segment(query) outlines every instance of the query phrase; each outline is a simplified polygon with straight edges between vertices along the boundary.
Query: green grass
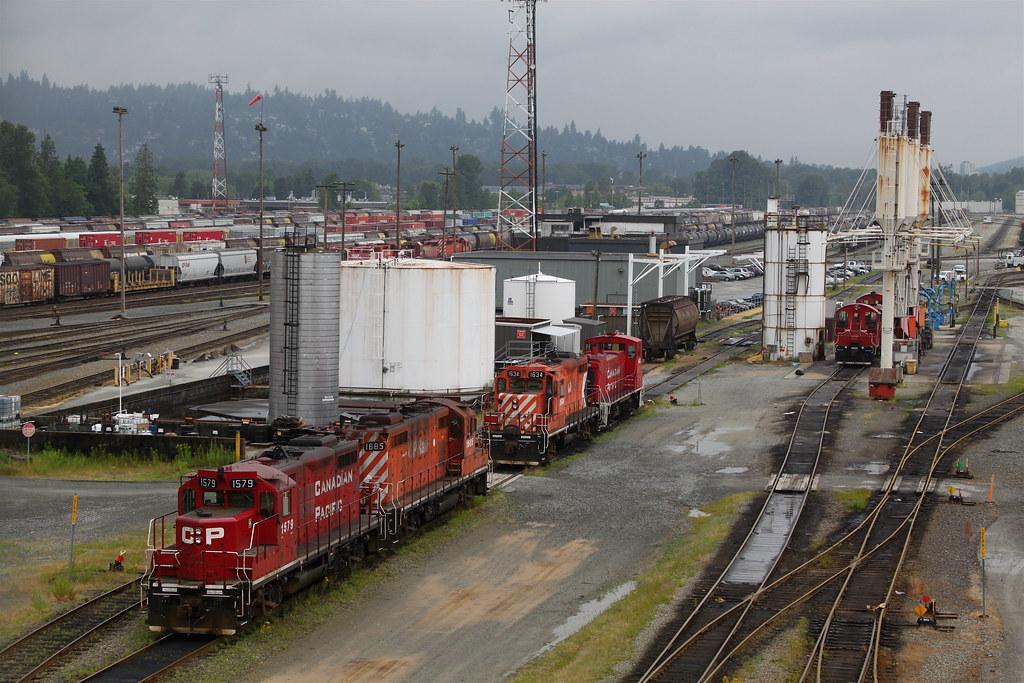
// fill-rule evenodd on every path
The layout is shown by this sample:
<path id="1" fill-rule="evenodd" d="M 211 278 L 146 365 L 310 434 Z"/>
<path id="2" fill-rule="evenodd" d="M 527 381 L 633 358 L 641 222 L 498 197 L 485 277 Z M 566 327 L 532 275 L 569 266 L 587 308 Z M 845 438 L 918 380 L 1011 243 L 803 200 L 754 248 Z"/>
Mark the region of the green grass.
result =
<path id="1" fill-rule="evenodd" d="M 144 564 L 148 520 L 142 520 L 137 530 L 100 539 L 76 538 L 73 569 L 69 575 L 67 555 L 59 560 L 33 563 L 31 570 L 16 574 L 2 589 L 10 603 L 10 608 L 0 611 L 0 642 L 7 640 L 31 626 L 54 616 L 75 602 L 110 589 L 127 581 L 141 572 Z M 121 549 L 127 550 L 124 572 L 109 572 L 109 565 Z M 5 553 L 14 556 L 31 552 L 27 542 L 23 545 L 17 544 Z M 173 527 L 168 536 L 173 539 Z M 67 544 L 63 550 L 67 553 Z"/>
<path id="2" fill-rule="evenodd" d="M 835 494 L 836 498 L 845 506 L 847 510 L 854 512 L 860 512 L 866 509 L 869 500 L 871 495 L 871 490 L 864 488 L 854 488 L 852 489 L 836 489 Z"/>
<path id="3" fill-rule="evenodd" d="M 22 458 L 22 453 L 16 458 L 9 452 L 0 452 L 0 475 L 78 480 L 129 481 L 162 480 L 174 480 L 187 473 L 203 467 L 217 467 L 234 461 L 234 451 L 218 446 L 193 448 L 187 445 L 179 445 L 177 454 L 172 460 L 151 454 L 110 453 L 97 448 L 88 453 L 49 449 L 32 454 L 30 462 Z"/>
<path id="4" fill-rule="evenodd" d="M 1024 392 L 1024 375 L 1014 375 L 1004 384 L 971 384 L 971 391 L 975 393 L 986 395 L 1010 395 Z"/>
<path id="5" fill-rule="evenodd" d="M 472 528 L 486 519 L 506 514 L 508 501 L 501 491 L 492 491 L 485 499 L 476 498 L 471 507 L 457 511 L 443 522 L 395 548 L 394 557 L 378 565 L 358 568 L 343 580 L 325 580 L 289 600 L 267 619 L 229 640 L 210 655 L 175 673 L 169 680 L 182 682 L 239 680 L 257 676 L 244 676 L 245 671 L 257 675 L 264 666 L 277 660 L 283 650 L 296 640 L 337 615 L 340 608 L 351 602 L 368 589 L 384 582 L 398 573 L 403 559 L 417 560 L 437 551 L 442 545 Z"/>
<path id="6" fill-rule="evenodd" d="M 612 677 L 617 664 L 636 656 L 636 638 L 657 614 L 659 608 L 672 600 L 678 588 L 696 575 L 726 537 L 740 511 L 753 497 L 753 493 L 741 493 L 722 498 L 702 508 L 710 516 L 694 518 L 684 531 L 664 546 L 652 563 L 636 580 L 637 587 L 576 633 L 528 664 L 511 678 L 514 683 L 547 683 L 551 681 L 596 681 Z"/>
<path id="7" fill-rule="evenodd" d="M 770 653 L 762 652 L 747 660 L 739 670 L 727 680 L 737 682 L 756 679 L 764 681 L 766 672 L 773 676 L 772 680 L 782 683 L 797 683 L 801 677 L 803 666 L 813 647 L 814 641 L 810 635 L 810 625 L 808 617 L 800 617 L 793 626 L 781 634 L 778 647 L 772 648 Z"/>

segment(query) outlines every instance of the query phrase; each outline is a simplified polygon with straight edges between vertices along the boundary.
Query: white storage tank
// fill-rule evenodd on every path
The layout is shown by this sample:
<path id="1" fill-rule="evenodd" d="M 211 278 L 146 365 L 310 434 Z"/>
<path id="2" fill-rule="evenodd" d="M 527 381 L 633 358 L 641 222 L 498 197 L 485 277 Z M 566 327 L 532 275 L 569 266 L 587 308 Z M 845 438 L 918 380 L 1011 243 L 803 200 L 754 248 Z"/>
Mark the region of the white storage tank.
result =
<path id="1" fill-rule="evenodd" d="M 504 280 L 502 307 L 504 317 L 511 317 L 549 319 L 557 323 L 575 316 L 576 290 L 576 281 L 540 273 L 539 268 L 537 273 Z"/>
<path id="2" fill-rule="evenodd" d="M 337 419 L 339 307 L 339 274 L 340 254 L 335 252 L 289 250 L 275 252 L 272 257 L 271 282 L 269 421 L 284 416 L 300 417 L 307 426 L 322 427 Z"/>
<path id="3" fill-rule="evenodd" d="M 341 316 L 339 379 L 342 390 L 357 393 L 465 395 L 479 393 L 492 384 L 494 356 L 494 314 L 495 268 L 486 265 L 421 259 L 370 259 L 341 262 Z"/>

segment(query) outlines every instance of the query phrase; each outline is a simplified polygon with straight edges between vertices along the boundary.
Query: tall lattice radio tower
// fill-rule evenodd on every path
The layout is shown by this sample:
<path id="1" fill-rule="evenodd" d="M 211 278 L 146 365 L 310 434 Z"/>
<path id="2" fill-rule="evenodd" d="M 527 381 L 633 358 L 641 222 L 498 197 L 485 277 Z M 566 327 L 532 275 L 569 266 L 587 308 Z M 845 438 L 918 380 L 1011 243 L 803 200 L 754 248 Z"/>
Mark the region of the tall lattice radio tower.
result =
<path id="1" fill-rule="evenodd" d="M 215 86 L 215 110 L 213 144 L 213 160 L 211 193 L 212 205 L 215 210 L 219 199 L 226 206 L 227 202 L 226 151 L 224 126 L 223 88 L 228 82 L 228 75 L 214 74 L 209 76 L 209 82 Z"/>
<path id="2" fill-rule="evenodd" d="M 537 128 L 536 107 L 536 0 L 511 0 L 508 18 L 510 22 L 508 64 L 502 141 L 500 158 L 499 225 L 503 234 L 507 234 L 511 243 L 516 234 L 528 236 L 527 246 L 536 249 Z"/>

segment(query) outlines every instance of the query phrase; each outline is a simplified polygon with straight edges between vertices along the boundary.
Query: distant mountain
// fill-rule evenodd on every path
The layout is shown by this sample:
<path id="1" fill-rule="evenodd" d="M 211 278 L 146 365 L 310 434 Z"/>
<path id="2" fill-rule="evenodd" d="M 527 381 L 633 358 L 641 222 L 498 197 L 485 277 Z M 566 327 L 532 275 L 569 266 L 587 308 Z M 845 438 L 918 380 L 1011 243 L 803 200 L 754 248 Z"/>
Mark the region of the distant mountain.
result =
<path id="1" fill-rule="evenodd" d="M 1004 173 L 1016 168 L 1024 168 L 1024 156 L 1020 156 L 1015 158 L 999 162 L 982 167 L 977 168 L 978 173 L 988 173 L 992 174 L 999 173 Z"/>
<path id="2" fill-rule="evenodd" d="M 406 146 L 402 162 L 450 163 L 449 145 L 458 144 L 461 153 L 477 155 L 492 173 L 497 166 L 503 114 L 496 108 L 482 121 L 469 120 L 460 109 L 453 118 L 435 110 L 411 114 L 401 113 L 379 99 L 341 97 L 332 89 L 314 97 L 276 88 L 266 94 L 265 158 L 277 162 L 321 162 L 327 164 L 343 160 L 359 161 L 378 176 L 390 171 L 395 152 L 393 144 L 399 137 Z M 83 86 L 68 87 L 51 84 L 45 76 L 37 82 L 24 72 L 0 82 L 0 117 L 52 136 L 60 153 L 88 157 L 97 141 L 103 143 L 110 154 L 116 140 L 116 119 L 110 111 L 115 104 L 125 106 L 129 112 L 124 124 L 127 150 L 146 142 L 160 164 L 176 160 L 203 163 L 211 156 L 214 101 L 211 86 L 188 83 L 167 85 L 121 85 L 102 91 Z M 642 147 L 639 135 L 628 141 L 607 140 L 601 132 L 579 131 L 572 121 L 560 129 L 548 127 L 540 132 L 541 147 L 548 153 L 549 172 L 560 164 L 593 165 L 635 174 L 637 151 Z M 248 89 L 225 92 L 225 122 L 228 166 L 257 158 L 257 143 L 253 128 L 257 112 L 246 104 L 256 94 Z M 674 176 L 685 177 L 708 167 L 711 157 L 704 147 L 661 147 L 649 150 L 645 168 L 651 180 Z"/>

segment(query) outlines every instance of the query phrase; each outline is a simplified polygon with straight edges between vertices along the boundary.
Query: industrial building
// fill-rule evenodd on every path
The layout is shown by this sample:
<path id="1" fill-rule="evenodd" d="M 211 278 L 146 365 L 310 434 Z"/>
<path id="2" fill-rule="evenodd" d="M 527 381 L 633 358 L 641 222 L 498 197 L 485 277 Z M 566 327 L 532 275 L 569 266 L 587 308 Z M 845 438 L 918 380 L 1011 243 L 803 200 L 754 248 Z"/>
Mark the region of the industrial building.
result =
<path id="1" fill-rule="evenodd" d="M 589 253 L 559 252 L 543 252 L 479 251 L 453 255 L 455 263 L 477 263 L 493 267 L 495 273 L 494 298 L 497 308 L 501 308 L 502 292 L 497 290 L 505 280 L 537 273 L 538 269 L 546 275 L 576 281 L 575 302 L 577 306 L 590 305 L 596 297 L 598 305 L 624 306 L 628 298 L 628 268 L 629 254 L 621 253 L 593 255 Z M 680 268 L 664 278 L 662 294 L 688 295 L 690 289 L 701 284 L 699 269 Z M 659 297 L 658 283 L 654 277 L 636 283 L 632 300 L 639 302 Z"/>

